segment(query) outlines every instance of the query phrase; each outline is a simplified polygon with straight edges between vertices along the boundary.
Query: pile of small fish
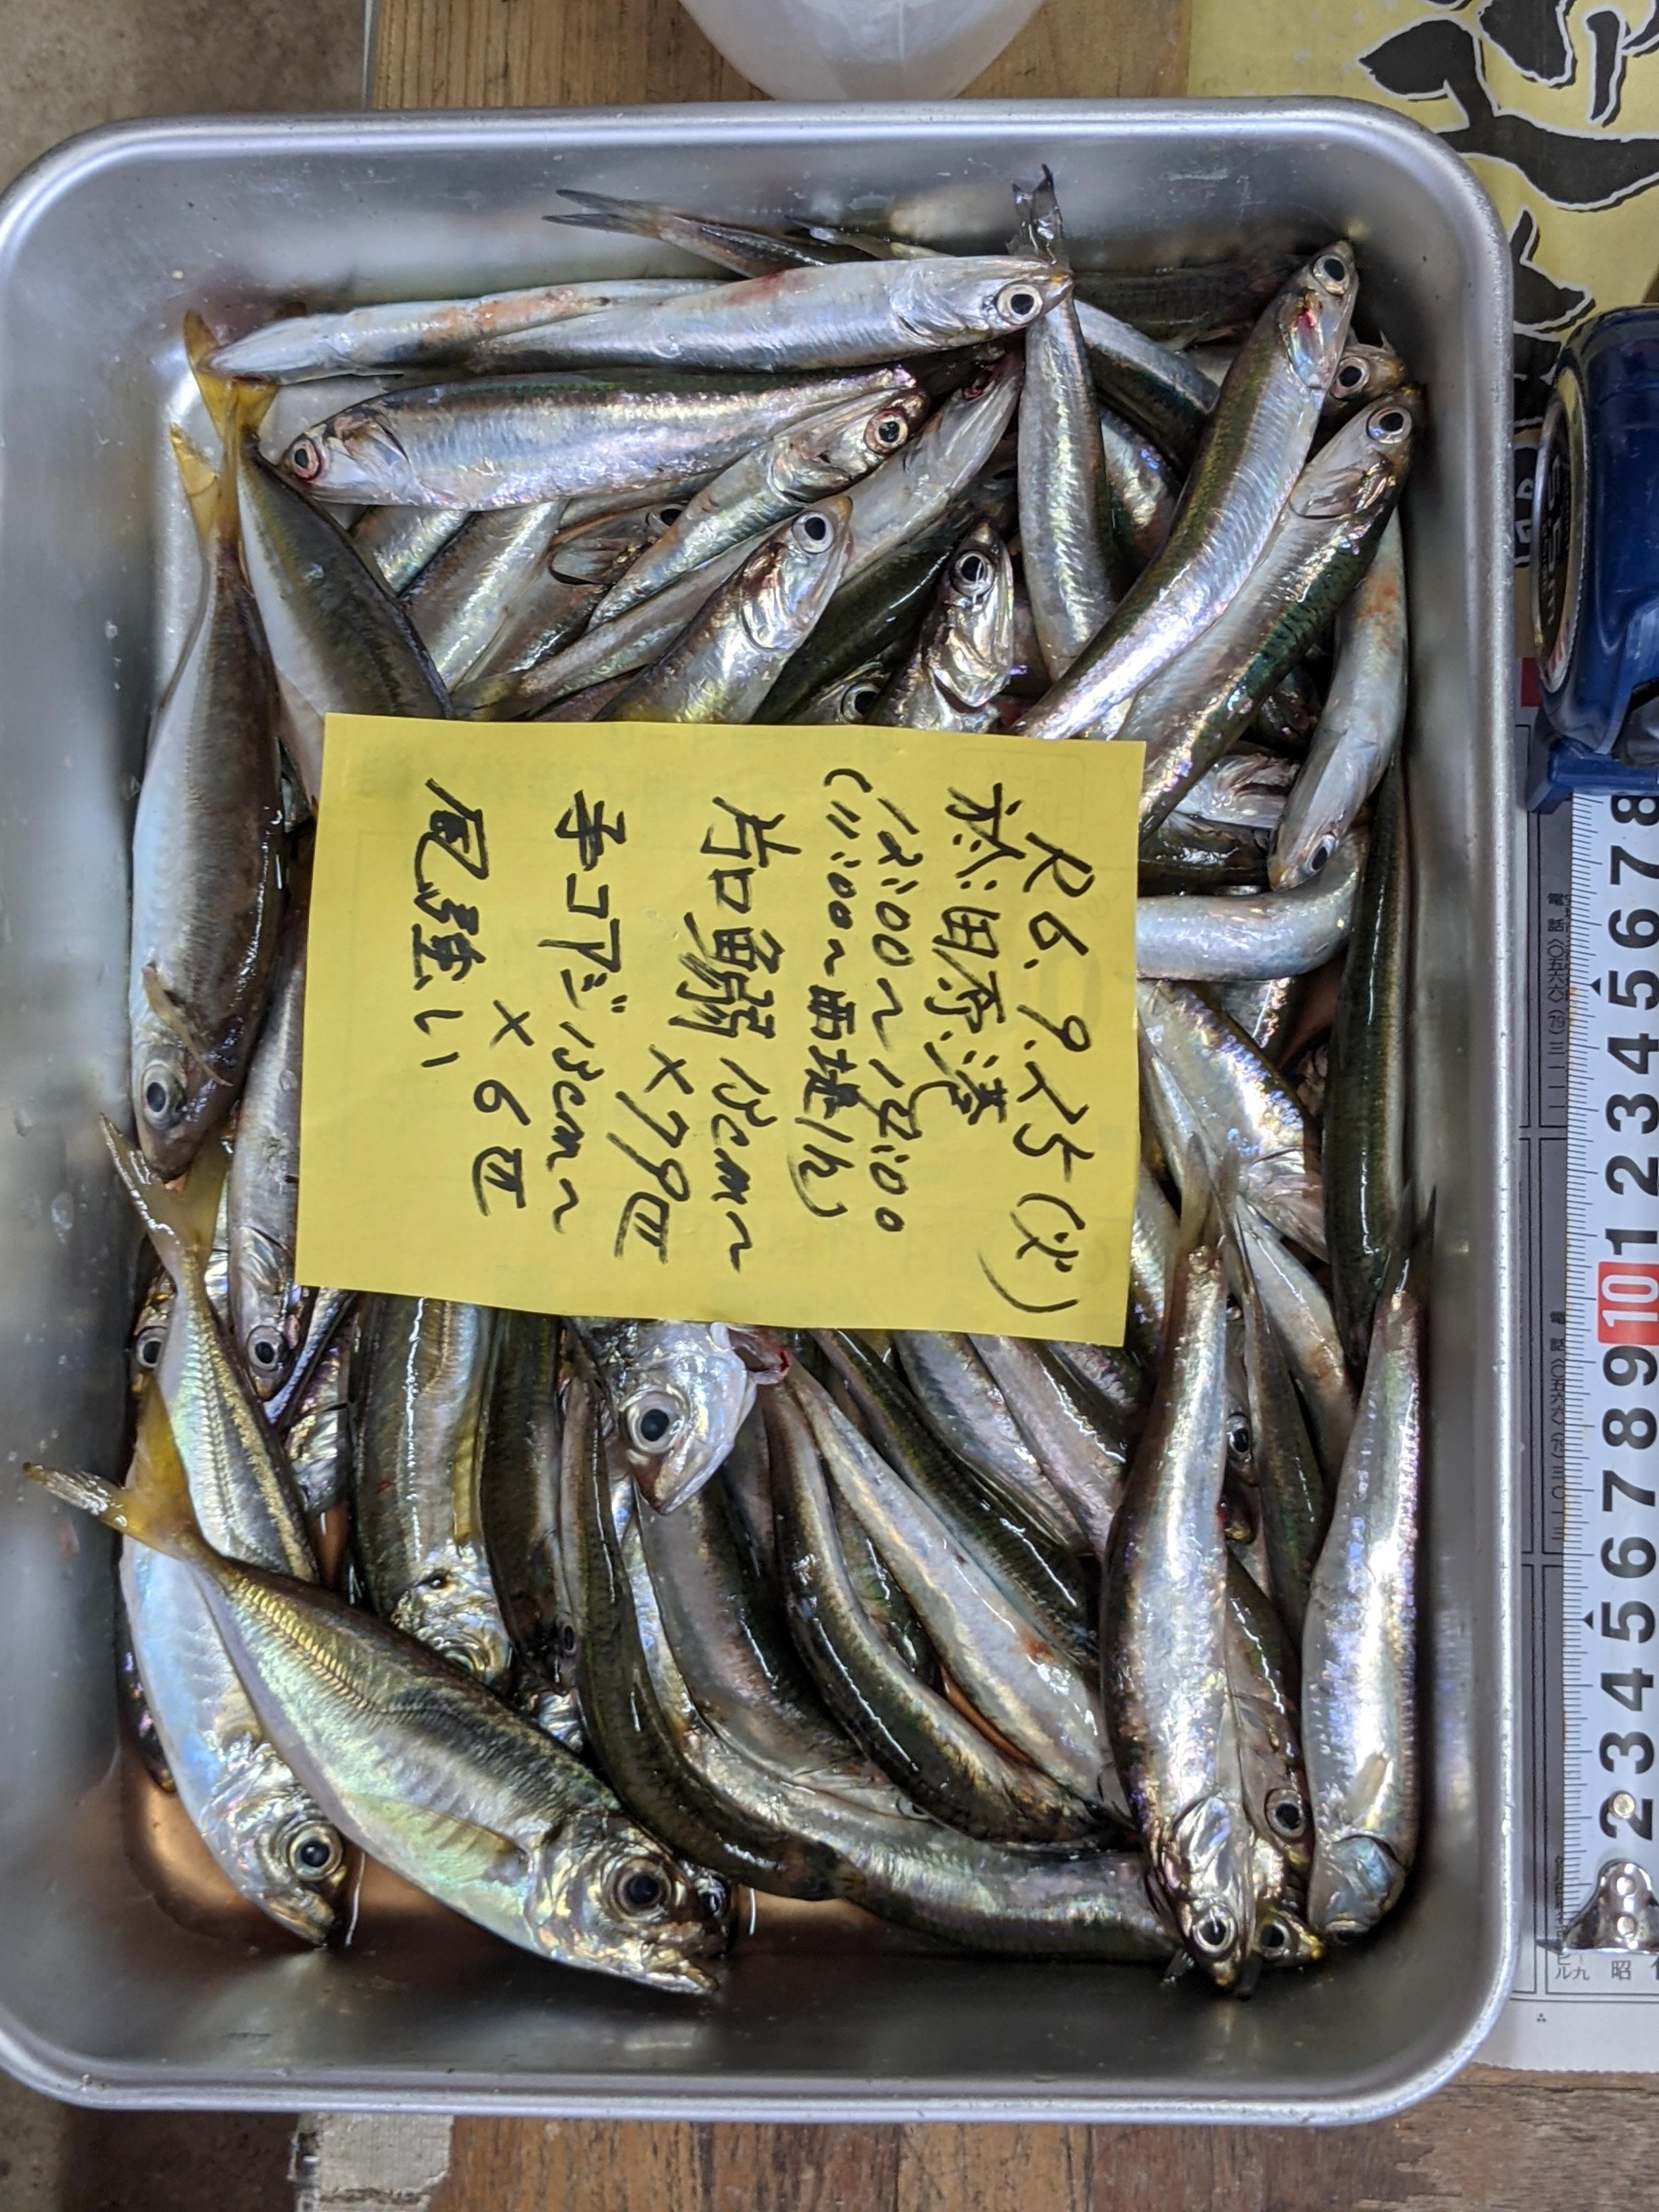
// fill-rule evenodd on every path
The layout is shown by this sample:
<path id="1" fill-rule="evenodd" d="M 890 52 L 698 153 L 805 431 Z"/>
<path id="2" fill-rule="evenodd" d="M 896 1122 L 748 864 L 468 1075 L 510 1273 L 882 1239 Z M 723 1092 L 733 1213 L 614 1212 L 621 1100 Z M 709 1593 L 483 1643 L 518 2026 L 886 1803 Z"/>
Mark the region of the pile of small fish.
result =
<path id="1" fill-rule="evenodd" d="M 298 1937 L 335 1934 L 355 1850 L 522 1947 L 669 1990 L 709 1990 L 737 1889 L 852 1902 L 908 1929 L 985 1951 L 1191 1965 L 1231 1989 L 1375 1925 L 1407 1880 L 1419 1817 L 1413 1650 L 1425 1224 L 1404 1182 L 1408 825 L 1400 762 L 1407 651 L 1399 499 L 1424 410 L 1393 349 L 1350 335 L 1359 281 L 1350 246 L 1212 267 L 1073 274 L 1049 184 L 1023 194 L 1009 253 L 961 255 L 818 225 L 757 229 L 582 194 L 571 222 L 655 236 L 730 273 L 583 283 L 285 318 L 224 343 L 192 318 L 188 347 L 221 453 L 173 437 L 205 554 L 202 610 L 155 720 L 135 822 L 131 994 L 133 1141 L 106 1132 L 160 1266 L 131 1340 L 137 1423 L 128 1481 L 34 1469 L 52 1492 L 121 1530 L 125 1666 L 140 1745 L 238 1892 Z M 294 1284 L 307 873 L 325 714 L 869 724 L 1146 742 L 1138 936 L 1145 1134 L 1124 1346 L 531 1316 Z M 374 381 L 270 457 L 260 425 L 282 388 L 346 374 Z"/>

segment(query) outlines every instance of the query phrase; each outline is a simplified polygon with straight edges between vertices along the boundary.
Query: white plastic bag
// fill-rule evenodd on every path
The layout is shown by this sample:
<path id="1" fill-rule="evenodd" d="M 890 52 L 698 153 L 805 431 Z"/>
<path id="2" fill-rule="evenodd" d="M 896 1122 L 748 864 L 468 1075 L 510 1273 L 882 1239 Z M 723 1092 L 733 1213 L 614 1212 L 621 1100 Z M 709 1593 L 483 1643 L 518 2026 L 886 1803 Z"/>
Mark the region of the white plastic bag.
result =
<path id="1" fill-rule="evenodd" d="M 739 71 L 761 89 L 779 99 L 872 100 L 941 97 L 957 94 L 1004 49 L 1035 11 L 1039 0 L 684 0 L 684 5 L 704 33 Z"/>

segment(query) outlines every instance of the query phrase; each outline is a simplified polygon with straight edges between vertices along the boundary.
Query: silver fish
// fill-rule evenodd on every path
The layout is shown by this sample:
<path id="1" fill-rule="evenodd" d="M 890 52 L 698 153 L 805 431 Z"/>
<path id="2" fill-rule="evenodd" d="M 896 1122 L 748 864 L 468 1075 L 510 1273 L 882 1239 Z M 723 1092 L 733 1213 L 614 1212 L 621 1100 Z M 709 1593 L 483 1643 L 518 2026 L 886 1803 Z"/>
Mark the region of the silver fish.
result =
<path id="1" fill-rule="evenodd" d="M 1006 687 L 1013 659 L 1012 569 L 1007 550 L 989 521 L 981 519 L 961 542 L 945 572 L 915 651 L 864 718 L 872 726 L 987 731 L 995 723 L 994 702 Z"/>
<path id="2" fill-rule="evenodd" d="M 985 469 L 1013 412 L 1020 393 L 1023 369 L 1019 356 L 1010 353 L 989 365 L 980 376 L 951 393 L 902 451 L 848 489 L 852 514 L 852 544 L 843 589 L 877 567 L 901 544 L 925 532 Z"/>
<path id="3" fill-rule="evenodd" d="M 710 1480 L 723 1462 L 754 1401 L 756 1380 L 736 1351 L 726 1324 L 571 1318 L 569 1324 L 593 1360 L 616 1419 L 618 1436 L 641 1493 L 659 1511 L 669 1511 Z"/>
<path id="4" fill-rule="evenodd" d="M 704 280 L 654 278 L 548 284 L 469 298 L 403 301 L 283 318 L 216 349 L 207 365 L 218 376 L 291 381 L 436 363 L 465 356 L 482 342 L 534 329 L 577 315 L 651 304 L 705 289 Z"/>
<path id="5" fill-rule="evenodd" d="M 796 1368 L 784 1386 L 805 1416 L 834 1486 L 842 1493 L 890 1564 L 963 1692 L 999 1732 L 1043 1771 L 1087 1801 L 1101 1797 L 1109 1762 L 1097 1697 L 1069 1658 L 1044 1638 L 962 1548 L 932 1507 L 906 1486 L 804 1369 Z"/>
<path id="6" fill-rule="evenodd" d="M 560 530 L 547 549 L 545 558 L 522 587 L 493 639 L 453 688 L 457 711 L 470 715 L 491 708 L 503 717 L 516 712 L 524 680 L 537 665 L 581 635 L 614 580 L 677 520 L 683 509 L 672 503 L 626 509 Z"/>
<path id="7" fill-rule="evenodd" d="M 895 1332 L 894 1340 L 902 1367 L 926 1419 L 938 1437 L 995 1487 L 1019 1498 L 1052 1540 L 1074 1548 L 1087 1546 L 1090 1540 L 1073 1510 L 1052 1483 L 1015 1420 L 1004 1396 L 968 1336 L 941 1333 Z"/>
<path id="8" fill-rule="evenodd" d="M 1094 390 L 1075 309 L 1068 295 L 1054 301 L 1025 336 L 1025 374 L 1018 418 L 1019 520 L 1023 571 L 1042 654 L 1051 678 L 1061 677 L 1095 636 L 1112 611 L 1115 599 L 1109 559 L 1109 496 Z M 1063 229 L 1051 179 L 1047 173 L 1034 192 L 1015 194 L 1022 219 L 1017 241 L 1028 252 L 1063 270 L 1067 265 Z"/>
<path id="9" fill-rule="evenodd" d="M 1115 734 L 1147 746 L 1140 806 L 1142 836 L 1163 820 L 1186 789 L 1238 738 L 1273 688 L 1304 658 L 1352 593 L 1371 562 L 1408 471 L 1415 441 L 1416 398 L 1404 394 L 1368 408 L 1337 432 L 1306 464 L 1273 523 L 1263 550 L 1225 608 L 1182 655 L 1141 688 Z"/>
<path id="10" fill-rule="evenodd" d="M 591 702 L 595 709 L 611 702 L 635 672 L 653 665 L 720 588 L 757 550 L 760 540 L 747 540 L 730 549 L 661 592 L 597 629 L 587 629 L 568 643 L 538 659 L 521 672 L 510 699 L 515 712 L 540 718 L 580 694 L 590 694 L 619 678 L 618 690 Z M 488 713 L 488 702 L 470 710 L 475 714 Z M 598 719 L 596 712 L 581 714 L 575 719 Z"/>
<path id="11" fill-rule="evenodd" d="M 1330 1528 L 1314 1575 L 1304 1643 L 1303 1716 L 1316 1839 L 1309 1893 L 1311 1923 L 1322 1933 L 1346 1937 L 1367 1931 L 1396 1903 L 1415 1854 L 1420 1807 L 1416 1691 L 1416 1584 L 1421 1439 L 1422 1303 L 1414 1266 L 1400 1272 L 1377 1301 L 1358 1411 L 1337 1487 Z"/>
<path id="12" fill-rule="evenodd" d="M 333 1930 L 342 1901 L 347 1866 L 340 1834 L 271 1743 L 249 1698 L 204 1595 L 183 1564 L 129 1540 L 121 1548 L 120 1585 L 147 1707 L 180 1802 L 215 1861 L 238 1893 L 301 1941 L 320 1946 Z M 149 1389 L 141 1409 L 138 1458 L 162 1446 L 154 1423 L 167 1423 L 157 1392 Z"/>
<path id="13" fill-rule="evenodd" d="M 1322 413 L 1322 426 L 1329 427 L 1345 421 L 1359 408 L 1398 391 L 1407 380 L 1404 362 L 1386 338 L 1375 343 L 1349 338 L 1333 377 Z"/>
<path id="14" fill-rule="evenodd" d="M 1316 1279 L 1265 1221 L 1247 1206 L 1240 1209 L 1239 1226 L 1258 1291 L 1287 1359 L 1308 1414 L 1311 1432 L 1328 1483 L 1334 1483 L 1352 1428 L 1355 1396 L 1328 1297 Z"/>
<path id="15" fill-rule="evenodd" d="M 706 1995 L 714 1984 L 706 1960 L 723 1936 L 714 1915 L 672 1855 L 625 1815 L 605 1784 L 471 1677 L 390 1626 L 325 1592 L 222 1557 L 192 1525 L 176 1455 L 120 1491 L 85 1474 L 40 1474 L 57 1495 L 186 1565 L 203 1590 L 269 1737 L 338 1829 L 383 1864 L 495 1934 L 544 1958 L 621 1975 L 656 1988 Z"/>
<path id="16" fill-rule="evenodd" d="M 368 507 L 352 526 L 350 535 L 354 546 L 377 569 L 392 591 L 400 594 L 412 584 L 430 561 L 469 520 L 465 509 L 434 509 L 386 505 Z"/>
<path id="17" fill-rule="evenodd" d="M 1313 258 L 1263 314 L 1236 362 L 1208 424 L 1170 537 L 1085 653 L 1019 725 L 1025 734 L 1048 738 L 1115 732 L 1133 695 L 1188 647 L 1224 611 L 1259 557 L 1307 457 L 1322 399 L 1346 337 L 1358 285 L 1351 249 L 1340 240 Z"/>
<path id="18" fill-rule="evenodd" d="M 1044 1355 L 1045 1348 L 1027 1339 L 974 1334 L 968 1339 L 1004 1397 L 1009 1412 L 1053 1487 L 1060 1492 L 1097 1554 L 1103 1556 L 1122 1490 L 1126 1468 L 1125 1443 L 1093 1418 L 1079 1393 Z"/>
<path id="19" fill-rule="evenodd" d="M 398 599 L 332 519 L 302 495 L 247 444 L 240 456 L 239 483 L 245 560 L 275 665 L 285 713 L 283 738 L 307 797 L 314 808 L 321 785 L 323 722 L 329 712 L 443 718 L 452 711 L 446 690 Z"/>
<path id="20" fill-rule="evenodd" d="M 537 331 L 538 358 L 550 365 L 656 366 L 763 373 L 847 368 L 1016 336 L 1070 291 L 1070 276 L 1031 259 L 1010 256 L 933 256 L 925 259 L 882 262 L 861 259 L 834 265 L 788 270 L 765 277 L 711 287 L 682 298 L 580 317 Z"/>
<path id="21" fill-rule="evenodd" d="M 248 1069 L 226 1188 L 229 1310 L 234 1337 L 257 1396 L 266 1401 L 283 1385 L 293 1364 L 302 1318 L 293 1279 L 297 1220 L 301 1054 L 306 984 L 308 901 L 301 895 L 290 906 L 266 1016 Z"/>
<path id="22" fill-rule="evenodd" d="M 842 399 L 913 391 L 914 378 L 896 365 L 848 375 L 742 387 L 552 375 L 481 379 L 392 392 L 347 408 L 291 442 L 282 458 L 285 473 L 319 499 L 481 509 L 520 506 L 586 494 L 664 493 L 690 474 L 720 471 L 762 438 Z"/>
<path id="23" fill-rule="evenodd" d="M 234 451 L 250 430 L 246 404 L 210 379 L 204 382 L 229 456 L 216 476 L 180 438 L 174 444 L 202 520 L 204 576 L 201 605 L 184 653 L 155 715 L 134 823 L 128 994 L 131 1101 L 146 1157 L 167 1178 L 181 1174 L 237 1094 L 252 1049 L 276 952 L 281 905 L 276 851 L 281 825 L 277 694 L 259 612 L 243 578 Z"/>
<path id="24" fill-rule="evenodd" d="M 1241 1194 L 1275 1225 L 1319 1257 L 1324 1254 L 1324 1202 L 1316 1137 L 1290 1087 L 1234 1024 L 1196 992 L 1179 983 L 1141 982 L 1137 991 L 1143 1034 L 1151 1050 L 1193 1109 L 1199 1139 L 1212 1172 L 1218 1175 L 1230 1153 L 1241 1162 Z"/>
<path id="25" fill-rule="evenodd" d="M 349 1323 L 338 1328 L 313 1367 L 281 1432 L 307 1516 L 315 1520 L 343 1503 L 348 1493 L 353 1462 L 354 1431 L 351 1403 L 351 1370 L 355 1332 Z"/>
<path id="26" fill-rule="evenodd" d="M 1102 398 L 1147 435 L 1177 470 L 1189 469 L 1217 402 L 1217 386 L 1194 362 L 1081 297 L 1076 299 L 1076 316 L 1094 380 Z"/>
<path id="27" fill-rule="evenodd" d="M 1272 836 L 1279 826 L 1291 787 L 1299 773 L 1297 765 L 1278 755 L 1244 746 L 1227 754 L 1182 792 L 1171 812 L 1171 817 L 1253 830 Z"/>
<path id="28" fill-rule="evenodd" d="M 499 1683 L 509 1670 L 513 1651 L 484 1547 L 481 1494 L 485 1414 L 493 1378 L 498 1317 L 488 1309 L 439 1300 L 383 1297 L 366 1316 L 359 1373 L 358 1450 L 354 1472 L 354 1531 L 358 1558 L 374 1609 L 384 1620 L 489 1684 Z"/>
<path id="29" fill-rule="evenodd" d="M 1225 1277 L 1208 1192 L 1191 1196 L 1171 1295 L 1167 1360 L 1114 1529 L 1103 1606 L 1103 1672 L 1115 1751 L 1151 1861 L 1152 1880 L 1193 1958 L 1222 1987 L 1234 1983 L 1253 1945 L 1255 1893 L 1253 1852 L 1237 1755 L 1224 1759 L 1228 1689 L 1225 1657 L 1227 1553 L 1218 1510 L 1225 1462 L 1224 1409 Z"/>
<path id="30" fill-rule="evenodd" d="M 787 428 L 741 457 L 689 500 L 672 526 L 635 560 L 602 597 L 591 618 L 596 624 L 610 621 L 731 546 L 769 529 L 810 503 L 842 489 L 902 448 L 927 408 L 921 392 L 902 392 L 854 399 Z"/>
<path id="31" fill-rule="evenodd" d="M 546 556 L 562 519 L 563 501 L 474 514 L 426 566 L 403 597 L 403 605 L 446 686 L 453 686 L 489 648 L 529 580 Z"/>
<path id="32" fill-rule="evenodd" d="M 1172 895 L 1140 897 L 1136 902 L 1136 965 L 1141 977 L 1226 982 L 1310 973 L 1341 949 L 1349 934 L 1365 849 L 1364 830 L 1354 830 L 1340 843 L 1323 874 L 1297 888 L 1245 896 Z"/>
<path id="33" fill-rule="evenodd" d="M 1329 690 L 1305 761 L 1286 801 L 1268 857 L 1269 880 L 1275 890 L 1290 889 L 1313 878 L 1327 866 L 1394 756 L 1403 729 L 1407 708 L 1408 636 L 1403 544 L 1397 514 L 1390 518 L 1370 569 L 1337 622 L 1335 662 Z"/>
<path id="34" fill-rule="evenodd" d="M 845 573 L 850 546 L 848 503 L 839 495 L 807 508 L 766 538 L 733 575 L 715 592 L 654 667 L 643 672 L 606 706 L 604 719 L 622 720 L 741 723 L 752 718 L 790 657 L 810 635 Z"/>
<path id="35" fill-rule="evenodd" d="M 1111 501 L 1111 529 L 1118 562 L 1132 576 L 1161 552 L 1171 532 L 1182 488 L 1182 478 L 1152 441 L 1109 409 L 1103 409 L 1099 416 L 1103 468 Z"/>

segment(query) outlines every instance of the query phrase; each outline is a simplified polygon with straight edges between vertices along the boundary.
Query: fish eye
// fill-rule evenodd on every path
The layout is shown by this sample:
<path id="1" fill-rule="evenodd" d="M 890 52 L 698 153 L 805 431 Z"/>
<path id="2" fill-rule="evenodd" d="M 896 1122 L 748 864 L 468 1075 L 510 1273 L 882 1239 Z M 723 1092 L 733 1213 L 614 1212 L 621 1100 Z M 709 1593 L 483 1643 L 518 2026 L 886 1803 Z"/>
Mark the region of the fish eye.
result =
<path id="1" fill-rule="evenodd" d="M 560 1626 L 557 1632 L 559 1650 L 566 1656 L 574 1656 L 578 1647 L 578 1636 L 574 1625 L 566 1622 Z"/>
<path id="2" fill-rule="evenodd" d="M 261 1375 L 271 1375 L 277 1371 L 283 1361 L 286 1347 L 282 1337 L 272 1329 L 256 1328 L 250 1335 L 247 1344 L 248 1358 L 255 1371 Z"/>
<path id="3" fill-rule="evenodd" d="M 1344 362 L 1339 369 L 1335 380 L 1339 387 L 1349 392 L 1356 390 L 1368 379 L 1368 372 L 1363 362 L 1352 360 Z"/>
<path id="4" fill-rule="evenodd" d="M 1236 1412 L 1228 1419 L 1226 1441 L 1228 1451 L 1236 1458 L 1243 1459 L 1249 1455 L 1252 1447 L 1252 1435 L 1249 1420 L 1242 1412 Z"/>
<path id="5" fill-rule="evenodd" d="M 822 551 L 830 544 L 834 534 L 830 520 L 821 514 L 810 512 L 799 518 L 792 529 L 791 535 L 795 543 L 814 552 Z"/>
<path id="6" fill-rule="evenodd" d="M 660 1456 L 671 1449 L 684 1423 L 678 1403 L 664 1394 L 647 1394 L 628 1407 L 624 1420 L 630 1442 L 639 1449 Z"/>
<path id="7" fill-rule="evenodd" d="M 338 1870 L 343 1862 L 343 1849 L 337 1832 L 325 1823 L 313 1821 L 301 1826 L 286 1842 L 286 1856 L 295 1874 L 304 1881 L 315 1882 L 325 1881 Z"/>
<path id="8" fill-rule="evenodd" d="M 137 1367 L 145 1371 L 152 1371 L 159 1365 L 165 1331 L 158 1326 L 149 1325 L 139 1332 L 133 1344 L 133 1358 Z"/>
<path id="9" fill-rule="evenodd" d="M 1409 419 L 1404 410 L 1392 405 L 1373 418 L 1370 427 L 1371 435 L 1391 440 L 1402 434 L 1408 426 Z"/>
<path id="10" fill-rule="evenodd" d="M 1004 288 L 997 296 L 995 306 L 1000 315 L 1014 325 L 1023 325 L 1036 319 L 1042 311 L 1043 302 L 1041 294 L 1028 282 L 1017 281 Z"/>
<path id="11" fill-rule="evenodd" d="M 1335 840 L 1328 836 L 1320 840 L 1309 856 L 1307 866 L 1310 875 L 1316 875 L 1322 872 L 1333 856 L 1335 848 Z"/>
<path id="12" fill-rule="evenodd" d="M 1227 1949 L 1234 1940 L 1235 1927 L 1231 1915 L 1219 1906 L 1211 1906 L 1192 1927 L 1193 1941 L 1204 1951 L 1212 1954 L 1219 1954 Z"/>
<path id="13" fill-rule="evenodd" d="M 314 440 L 302 435 L 293 441 L 285 458 L 285 464 L 290 473 L 306 482 L 313 481 L 321 472 L 324 462 L 321 450 Z"/>
<path id="14" fill-rule="evenodd" d="M 184 1085 L 176 1072 L 164 1064 L 155 1062 L 144 1069 L 141 1080 L 140 1098 L 144 1118 L 150 1127 L 158 1130 L 166 1128 L 179 1114 L 185 1102 Z"/>
<path id="15" fill-rule="evenodd" d="M 1264 1954 L 1271 1957 L 1281 1955 L 1288 1947 L 1289 1940 L 1288 1931 L 1280 1921 L 1270 1920 L 1261 1929 L 1257 1939 L 1259 1948 Z"/>
<path id="16" fill-rule="evenodd" d="M 452 1578 L 447 1570 L 441 1568 L 434 1571 L 423 1578 L 421 1586 L 432 1590 L 441 1591 L 449 1588 Z"/>
<path id="17" fill-rule="evenodd" d="M 1314 272 L 1320 281 L 1331 289 L 1339 291 L 1346 288 L 1349 276 L 1348 265 L 1344 259 L 1333 253 L 1322 256 L 1314 264 Z"/>
<path id="18" fill-rule="evenodd" d="M 870 435 L 877 445 L 889 449 L 902 443 L 908 433 L 908 425 L 906 417 L 895 411 L 877 416 L 872 423 Z"/>
<path id="19" fill-rule="evenodd" d="M 879 696 L 883 687 L 879 683 L 866 678 L 852 684 L 842 696 L 845 714 L 851 719 L 861 719 Z"/>
<path id="20" fill-rule="evenodd" d="M 614 1899 L 624 1914 L 641 1916 L 657 1911 L 667 1900 L 667 1885 L 659 1871 L 642 1863 L 635 1862 L 620 1869 L 612 1884 Z"/>
<path id="21" fill-rule="evenodd" d="M 1305 1832 L 1308 1821 L 1307 1808 L 1304 1800 L 1294 1790 L 1285 1789 L 1270 1794 L 1265 1804 L 1267 1818 L 1277 1832 L 1288 1838 L 1296 1838 Z"/>
<path id="22" fill-rule="evenodd" d="M 954 568 L 955 580 L 966 589 L 976 592 L 989 582 L 993 573 L 990 562 L 978 551 L 969 550 L 958 556 Z"/>
<path id="23" fill-rule="evenodd" d="M 655 511 L 655 520 L 660 527 L 665 529 L 671 526 L 680 519 L 685 510 L 681 505 L 667 505 Z"/>

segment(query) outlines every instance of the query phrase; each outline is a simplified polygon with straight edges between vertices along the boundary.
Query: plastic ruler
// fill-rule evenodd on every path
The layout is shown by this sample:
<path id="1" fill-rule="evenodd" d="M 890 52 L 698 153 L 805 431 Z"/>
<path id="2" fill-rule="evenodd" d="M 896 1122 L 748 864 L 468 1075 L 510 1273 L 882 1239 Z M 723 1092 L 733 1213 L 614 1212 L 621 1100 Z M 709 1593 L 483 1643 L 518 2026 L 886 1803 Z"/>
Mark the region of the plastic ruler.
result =
<path id="1" fill-rule="evenodd" d="M 1659 797 L 1593 798 L 1579 793 L 1572 808 L 1566 1305 L 1564 1373 L 1562 1896 L 1567 1949 L 1647 1955 L 1659 1947 L 1659 1846 L 1655 1826 L 1659 1796 Z"/>

